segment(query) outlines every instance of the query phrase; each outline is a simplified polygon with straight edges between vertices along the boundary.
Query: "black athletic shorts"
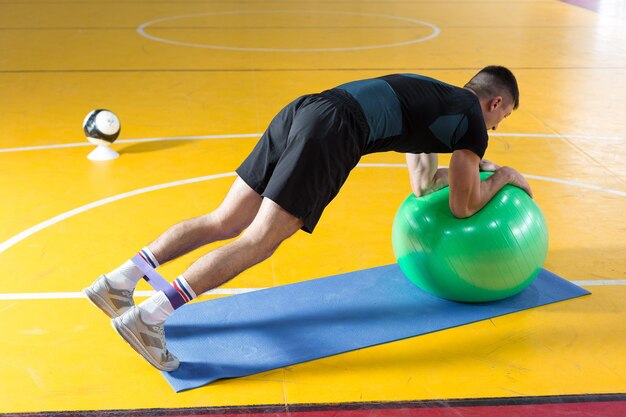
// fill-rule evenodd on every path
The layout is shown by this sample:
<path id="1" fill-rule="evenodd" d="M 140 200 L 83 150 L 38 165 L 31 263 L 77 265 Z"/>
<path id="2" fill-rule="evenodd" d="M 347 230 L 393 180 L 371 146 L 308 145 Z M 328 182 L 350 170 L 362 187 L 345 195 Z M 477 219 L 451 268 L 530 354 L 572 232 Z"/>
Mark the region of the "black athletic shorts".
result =
<path id="1" fill-rule="evenodd" d="M 268 198 L 293 215 L 303 220 L 303 230 L 312 233 L 324 209 L 336 195 L 351 171 L 357 164 L 364 152 L 368 133 L 368 128 L 361 108 L 346 92 L 330 90 L 322 93 L 300 97 L 281 110 L 271 123 L 253 150 L 236 171 L 247 184 L 262 196 Z"/>

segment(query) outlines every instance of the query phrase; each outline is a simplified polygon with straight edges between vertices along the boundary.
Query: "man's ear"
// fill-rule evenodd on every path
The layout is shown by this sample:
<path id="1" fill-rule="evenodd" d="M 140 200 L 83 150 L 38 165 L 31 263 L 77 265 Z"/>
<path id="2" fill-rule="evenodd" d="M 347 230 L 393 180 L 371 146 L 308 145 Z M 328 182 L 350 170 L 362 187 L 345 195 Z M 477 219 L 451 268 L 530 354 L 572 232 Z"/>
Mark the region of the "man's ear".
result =
<path id="1" fill-rule="evenodd" d="M 503 99 L 501 96 L 496 96 L 491 99 L 490 99 L 488 103 L 488 107 L 489 111 L 493 111 L 498 107 L 502 105 Z"/>

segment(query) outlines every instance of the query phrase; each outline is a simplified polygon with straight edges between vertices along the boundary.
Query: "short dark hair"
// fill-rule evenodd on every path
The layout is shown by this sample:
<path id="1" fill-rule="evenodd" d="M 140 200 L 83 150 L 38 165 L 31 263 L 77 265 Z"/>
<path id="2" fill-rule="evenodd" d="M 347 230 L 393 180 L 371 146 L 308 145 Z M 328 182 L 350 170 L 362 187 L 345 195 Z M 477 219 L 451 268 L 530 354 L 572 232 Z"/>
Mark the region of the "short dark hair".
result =
<path id="1" fill-rule="evenodd" d="M 477 73 L 465 86 L 475 92 L 481 98 L 490 98 L 497 95 L 501 95 L 506 92 L 513 101 L 515 110 L 519 107 L 519 90 L 516 78 L 512 72 L 507 67 L 491 65 L 484 68 Z"/>

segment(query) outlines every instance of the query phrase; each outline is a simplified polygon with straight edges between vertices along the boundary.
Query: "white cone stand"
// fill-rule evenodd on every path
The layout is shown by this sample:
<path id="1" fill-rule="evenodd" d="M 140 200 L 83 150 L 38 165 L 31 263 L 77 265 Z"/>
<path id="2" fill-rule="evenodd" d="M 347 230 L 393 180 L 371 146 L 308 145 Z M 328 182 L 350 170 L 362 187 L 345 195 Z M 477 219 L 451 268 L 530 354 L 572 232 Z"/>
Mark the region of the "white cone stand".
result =
<path id="1" fill-rule="evenodd" d="M 93 144 L 97 145 L 95 149 L 87 155 L 88 159 L 95 161 L 102 161 L 111 160 L 115 159 L 119 157 L 119 153 L 114 150 L 110 148 L 110 143 L 104 141 L 99 139 L 91 138 L 86 138 Z"/>

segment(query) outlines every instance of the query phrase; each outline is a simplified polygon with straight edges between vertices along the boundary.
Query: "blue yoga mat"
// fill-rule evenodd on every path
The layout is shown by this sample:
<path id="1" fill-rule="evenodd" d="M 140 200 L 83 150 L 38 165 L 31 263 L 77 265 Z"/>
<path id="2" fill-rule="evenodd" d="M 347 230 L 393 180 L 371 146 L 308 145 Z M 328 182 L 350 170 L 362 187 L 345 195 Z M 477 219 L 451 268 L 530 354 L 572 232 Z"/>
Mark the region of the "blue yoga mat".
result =
<path id="1" fill-rule="evenodd" d="M 420 290 L 407 280 L 396 264 L 323 278 L 187 305 L 180 309 L 167 321 L 165 329 L 168 348 L 182 361 L 178 370 L 163 374 L 174 390 L 178 392 L 202 386 L 219 379 L 245 376 L 358 349 L 446 329 L 588 294 L 589 292 L 543 269 L 531 286 L 516 296 L 500 301 L 476 304 L 457 303 L 432 296 Z"/>

